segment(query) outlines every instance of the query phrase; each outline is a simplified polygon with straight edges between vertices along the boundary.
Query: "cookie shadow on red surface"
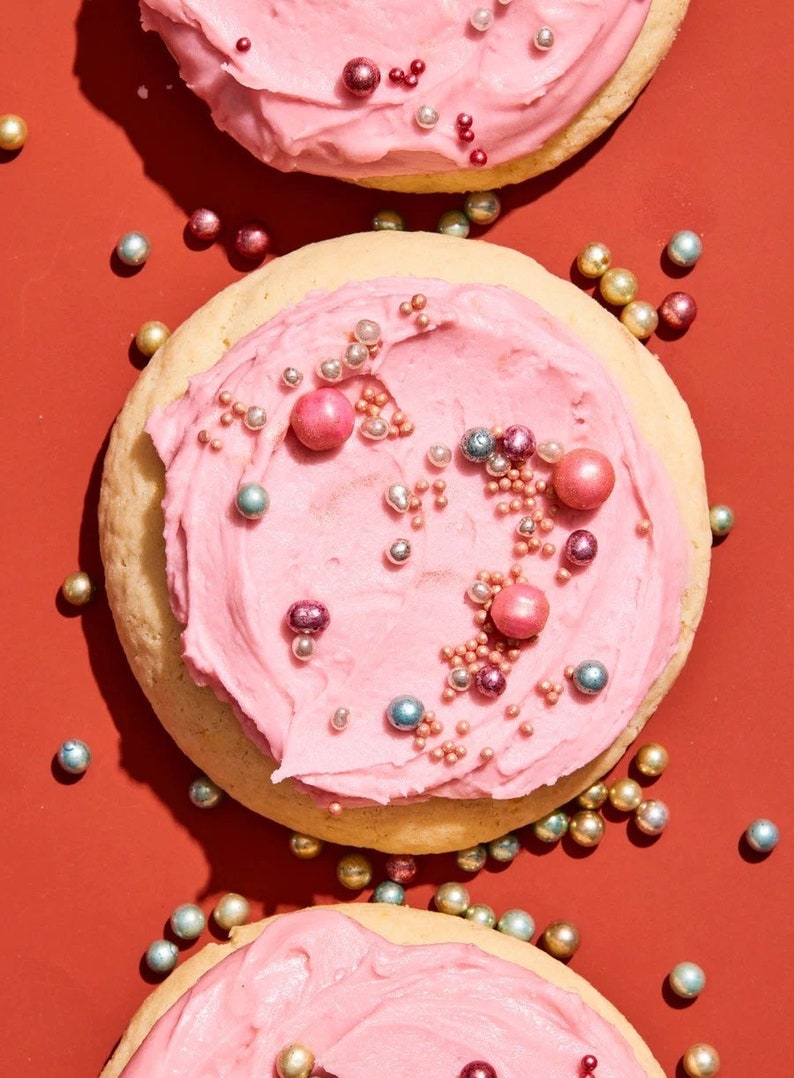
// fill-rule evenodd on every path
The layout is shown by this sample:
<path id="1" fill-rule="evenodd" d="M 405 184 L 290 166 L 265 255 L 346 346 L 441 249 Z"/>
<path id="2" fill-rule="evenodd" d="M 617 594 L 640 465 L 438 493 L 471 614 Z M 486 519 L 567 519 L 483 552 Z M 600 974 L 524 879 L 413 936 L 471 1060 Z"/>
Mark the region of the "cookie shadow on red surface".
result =
<path id="1" fill-rule="evenodd" d="M 103 465 L 109 434 L 100 448 L 89 477 L 84 502 L 79 541 L 80 564 L 98 584 L 97 597 L 84 611 L 81 624 L 86 641 L 92 673 L 120 737 L 119 758 L 121 768 L 136 782 L 147 785 L 154 796 L 167 806 L 177 824 L 189 832 L 204 849 L 208 866 L 207 879 L 196 881 L 197 900 L 232 889 L 272 907 L 276 902 L 297 907 L 311 904 L 318 889 L 326 885 L 331 874 L 326 864 L 308 863 L 301 868 L 289 850 L 288 831 L 279 825 L 258 816 L 226 796 L 214 809 L 200 809 L 190 801 L 187 790 L 200 771 L 179 750 L 158 721 L 130 669 L 116 633 L 111 611 L 104 594 L 97 515 Z"/>
<path id="2" fill-rule="evenodd" d="M 83 94 L 93 105 L 122 127 L 141 159 L 147 176 L 166 190 L 188 217 L 198 207 L 209 207 L 219 214 L 224 226 L 222 240 L 235 269 L 253 269 L 235 254 L 231 238 L 238 226 L 249 219 L 261 220 L 273 238 L 272 252 L 282 255 L 307 243 L 369 229 L 374 214 L 385 207 L 401 212 L 410 230 L 435 230 L 442 212 L 462 205 L 464 195 L 446 194 L 417 196 L 377 191 L 298 172 L 283 174 L 263 164 L 215 126 L 206 105 L 183 84 L 176 64 L 157 34 L 142 30 L 136 0 L 123 0 L 116 4 L 94 0 L 84 0 L 76 20 L 76 48 L 73 68 Z M 591 144 L 554 170 L 501 190 L 504 210 L 534 201 L 559 184 L 600 152 L 621 124 L 619 119 Z M 477 172 L 473 172 L 472 189 L 477 190 Z M 473 235 L 487 234 L 475 227 Z"/>

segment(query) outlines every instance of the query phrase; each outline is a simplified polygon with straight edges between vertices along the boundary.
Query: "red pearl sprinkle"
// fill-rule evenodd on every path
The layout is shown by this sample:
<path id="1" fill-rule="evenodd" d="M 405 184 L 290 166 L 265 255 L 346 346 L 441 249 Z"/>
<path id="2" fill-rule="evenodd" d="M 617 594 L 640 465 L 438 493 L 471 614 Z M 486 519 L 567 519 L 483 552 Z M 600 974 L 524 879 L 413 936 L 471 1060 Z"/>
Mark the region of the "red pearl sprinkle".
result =
<path id="1" fill-rule="evenodd" d="M 375 62 L 365 57 L 356 57 L 346 63 L 342 73 L 342 81 L 345 88 L 352 96 L 359 97 L 370 96 L 380 83 L 381 77 L 380 70 Z"/>
<path id="2" fill-rule="evenodd" d="M 659 318 L 668 326 L 676 330 L 685 330 L 690 326 L 697 316 L 697 304 L 691 295 L 682 291 L 676 291 L 665 297 L 658 309 Z"/>
<path id="3" fill-rule="evenodd" d="M 417 872 L 417 864 L 415 858 L 409 855 L 395 855 L 388 858 L 386 862 L 386 873 L 388 878 L 393 881 L 402 885 L 406 885 L 412 882 L 416 876 Z"/>
<path id="4" fill-rule="evenodd" d="M 472 151 L 470 158 L 471 163 L 476 166 L 484 166 L 487 162 L 487 154 L 481 149 L 479 148 Z"/>
<path id="5" fill-rule="evenodd" d="M 470 114 L 464 113 L 460 113 L 457 117 L 456 122 L 458 127 L 463 128 L 470 128 L 473 124 L 473 118 Z"/>
<path id="6" fill-rule="evenodd" d="M 475 137 L 474 131 L 468 128 L 464 128 L 459 130 L 458 135 L 460 141 L 464 142 L 469 143 L 473 141 Z"/>
<path id="7" fill-rule="evenodd" d="M 237 40 L 236 45 L 237 51 L 242 52 L 247 52 L 251 47 L 251 40 L 247 37 L 242 37 Z"/>
<path id="8" fill-rule="evenodd" d="M 418 85 L 418 76 L 413 73 L 407 73 L 404 78 L 403 82 L 406 87 L 413 88 Z"/>
<path id="9" fill-rule="evenodd" d="M 270 237 L 262 224 L 257 221 L 249 221 L 240 226 L 235 234 L 234 243 L 235 250 L 244 258 L 254 261 L 263 258 L 270 246 Z"/>
<path id="10" fill-rule="evenodd" d="M 390 70 L 388 75 L 390 82 L 399 83 L 403 81 L 405 77 L 405 73 L 403 69 L 398 67 L 395 67 Z"/>
<path id="11" fill-rule="evenodd" d="M 411 61 L 410 69 L 413 74 L 418 76 L 424 73 L 426 69 L 426 64 L 420 57 Z"/>
<path id="12" fill-rule="evenodd" d="M 459 1078 L 497 1078 L 496 1071 L 489 1063 L 482 1061 L 472 1061 L 465 1066 L 460 1073 Z"/>
<path id="13" fill-rule="evenodd" d="M 582 1058 L 582 1067 L 585 1075 L 591 1075 L 598 1065 L 598 1060 L 594 1055 L 588 1054 Z"/>

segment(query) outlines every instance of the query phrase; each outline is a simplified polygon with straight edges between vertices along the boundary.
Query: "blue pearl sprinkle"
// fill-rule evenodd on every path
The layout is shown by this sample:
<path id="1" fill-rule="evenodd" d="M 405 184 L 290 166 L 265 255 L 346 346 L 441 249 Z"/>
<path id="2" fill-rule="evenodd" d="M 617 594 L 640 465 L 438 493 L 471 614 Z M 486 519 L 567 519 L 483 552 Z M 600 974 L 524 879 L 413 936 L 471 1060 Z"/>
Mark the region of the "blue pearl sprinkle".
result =
<path id="1" fill-rule="evenodd" d="M 64 742 L 60 747 L 57 754 L 57 760 L 61 768 L 67 773 L 73 775 L 79 775 L 85 772 L 91 763 L 91 751 L 86 743 L 77 739 L 71 739 Z"/>
<path id="2" fill-rule="evenodd" d="M 680 997 L 684 999 L 693 999 L 700 995 L 706 985 L 706 977 L 703 969 L 693 962 L 685 961 L 677 964 L 668 975 L 668 982 L 672 990 Z"/>
<path id="3" fill-rule="evenodd" d="M 526 911 L 519 909 L 509 909 L 499 919 L 496 926 L 498 931 L 526 942 L 530 941 L 535 931 L 535 924 L 533 919 Z"/>
<path id="4" fill-rule="evenodd" d="M 702 241 L 695 231 L 687 230 L 682 230 L 674 233 L 667 246 L 667 253 L 672 262 L 679 266 L 690 267 L 696 264 L 702 253 Z"/>
<path id="5" fill-rule="evenodd" d="M 149 969 L 156 973 L 169 973 L 175 968 L 178 957 L 178 948 L 173 942 L 162 939 L 152 941 L 145 953 L 145 962 Z"/>
<path id="6" fill-rule="evenodd" d="M 465 431 L 460 442 L 460 450 L 467 460 L 477 463 L 484 463 L 493 452 L 496 446 L 496 440 L 490 429 L 483 427 L 475 427 Z"/>
<path id="7" fill-rule="evenodd" d="M 594 695 L 602 691 L 608 681 L 608 673 L 604 664 L 596 660 L 587 660 L 578 664 L 573 672 L 572 679 L 574 684 L 579 691 L 587 695 Z"/>
<path id="8" fill-rule="evenodd" d="M 492 841 L 487 844 L 487 850 L 490 857 L 498 862 L 505 863 L 513 862 L 520 850 L 520 842 L 515 834 L 509 833 Z"/>
<path id="9" fill-rule="evenodd" d="M 235 505 L 239 513 L 247 519 L 252 520 L 261 518 L 269 507 L 269 496 L 266 490 L 260 485 L 256 483 L 248 483 L 238 489 L 235 499 Z"/>
<path id="10" fill-rule="evenodd" d="M 117 256 L 124 264 L 132 267 L 143 265 L 147 260 L 150 254 L 151 246 L 147 237 L 142 232 L 132 231 L 123 235 L 118 242 L 116 249 Z"/>
<path id="11" fill-rule="evenodd" d="M 172 914 L 169 922 L 172 931 L 180 940 L 192 940 L 198 938 L 206 926 L 206 918 L 200 907 L 190 902 L 177 907 Z"/>
<path id="12" fill-rule="evenodd" d="M 405 893 L 404 889 L 400 884 L 390 880 L 386 880 L 377 885 L 372 896 L 371 901 L 377 903 L 382 903 L 400 905 L 404 905 Z"/>
<path id="13" fill-rule="evenodd" d="M 767 853 L 772 851 L 779 842 L 780 835 L 778 827 L 769 819 L 757 819 L 750 824 L 745 833 L 746 840 L 752 849 L 760 853 Z"/>
<path id="14" fill-rule="evenodd" d="M 401 695 L 394 698 L 389 704 L 386 710 L 386 716 L 391 725 L 402 731 L 410 731 L 416 729 L 422 720 L 425 711 L 424 706 L 418 698 L 410 695 Z"/>

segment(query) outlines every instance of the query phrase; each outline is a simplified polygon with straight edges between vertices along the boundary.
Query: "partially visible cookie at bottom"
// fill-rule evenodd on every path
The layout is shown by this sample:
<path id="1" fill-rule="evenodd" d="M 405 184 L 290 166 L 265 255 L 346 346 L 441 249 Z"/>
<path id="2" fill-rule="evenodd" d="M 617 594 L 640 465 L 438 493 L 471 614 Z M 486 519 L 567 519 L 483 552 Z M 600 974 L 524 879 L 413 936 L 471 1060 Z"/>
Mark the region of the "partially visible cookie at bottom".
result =
<path id="1" fill-rule="evenodd" d="M 109 601 L 131 666 L 164 726 L 196 764 L 243 804 L 298 831 L 335 841 L 402 853 L 462 849 L 544 816 L 599 778 L 620 758 L 668 690 L 689 652 L 704 602 L 711 548 L 700 445 L 689 412 L 660 363 L 591 298 L 513 250 L 436 235 L 369 233 L 318 243 L 275 261 L 219 294 L 176 331 L 142 374 L 119 417 L 108 449 L 100 505 L 100 535 Z"/>
<path id="2" fill-rule="evenodd" d="M 585 980 L 534 946 L 448 915 L 375 904 L 309 908 L 234 930 L 229 944 L 211 944 L 177 969 L 145 1002 L 129 1026 L 101 1078 L 191 1078 L 209 1072 L 225 1078 L 245 1078 L 275 1074 L 278 1055 L 290 1043 L 305 1046 L 316 1061 L 308 1073 L 336 1078 L 367 1078 L 374 1073 L 463 1078 L 470 1063 L 487 1063 L 498 1078 L 526 1078 L 528 1069 L 547 1078 L 579 1078 L 588 1073 L 585 1059 L 595 1056 L 597 1078 L 663 1078 L 663 1072 L 644 1041 L 626 1019 Z"/>

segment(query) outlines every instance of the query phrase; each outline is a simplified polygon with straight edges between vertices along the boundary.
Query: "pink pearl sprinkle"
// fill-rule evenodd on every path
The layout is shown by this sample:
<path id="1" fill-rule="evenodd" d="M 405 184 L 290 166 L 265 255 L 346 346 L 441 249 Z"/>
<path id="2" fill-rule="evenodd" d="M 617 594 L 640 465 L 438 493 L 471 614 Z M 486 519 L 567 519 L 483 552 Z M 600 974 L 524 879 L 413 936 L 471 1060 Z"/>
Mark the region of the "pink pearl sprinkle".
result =
<path id="1" fill-rule="evenodd" d="M 460 141 L 467 143 L 473 142 L 475 136 L 474 132 L 469 128 L 465 128 L 463 129 L 459 129 L 458 136 Z"/>
<path id="2" fill-rule="evenodd" d="M 470 114 L 464 113 L 459 113 L 456 119 L 457 127 L 464 129 L 471 128 L 473 122 L 473 118 Z"/>
<path id="3" fill-rule="evenodd" d="M 483 149 L 479 148 L 472 151 L 470 155 L 470 162 L 474 165 L 479 167 L 484 166 L 487 162 L 487 155 Z"/>
<path id="4" fill-rule="evenodd" d="M 290 422 L 293 431 L 300 442 L 308 449 L 318 452 L 338 448 L 352 435 L 355 422 L 355 409 L 345 395 L 333 387 L 324 387 L 309 392 L 298 398 L 292 410 Z"/>
<path id="5" fill-rule="evenodd" d="M 200 208 L 193 211 L 188 221 L 188 231 L 198 240 L 209 243 L 214 241 L 221 232 L 221 220 L 217 213 L 208 208 Z"/>
<path id="6" fill-rule="evenodd" d="M 489 761 L 493 759 L 494 755 L 494 749 L 486 747 L 481 750 L 480 754 L 480 758 L 484 761 Z"/>
<path id="7" fill-rule="evenodd" d="M 386 874 L 389 879 L 402 885 L 410 884 L 416 876 L 417 872 L 417 864 L 415 858 L 409 855 L 395 855 L 388 858 L 386 862 Z"/>
<path id="8" fill-rule="evenodd" d="M 572 509 L 589 510 L 597 508 L 605 502 L 612 492 L 615 482 L 615 471 L 609 459 L 598 450 L 587 448 L 578 448 L 568 452 L 555 464 L 553 474 L 553 485 L 558 498 Z"/>
<path id="9" fill-rule="evenodd" d="M 516 583 L 502 589 L 493 599 L 490 610 L 491 619 L 498 630 L 507 637 L 518 640 L 528 639 L 538 634 L 545 626 L 549 613 L 549 603 L 543 591 L 530 583 Z"/>
<path id="10" fill-rule="evenodd" d="M 251 40 L 247 37 L 242 37 L 237 40 L 236 45 L 237 51 L 242 52 L 246 52 L 250 50 L 251 46 Z"/>
<path id="11" fill-rule="evenodd" d="M 402 82 L 405 78 L 405 74 L 404 70 L 398 67 L 390 69 L 388 78 L 391 82 L 398 83 Z"/>
<path id="12" fill-rule="evenodd" d="M 234 248 L 240 256 L 252 261 L 260 260 L 265 256 L 270 246 L 270 237 L 261 222 L 255 221 L 248 221 L 239 227 L 234 238 Z"/>
<path id="13" fill-rule="evenodd" d="M 403 84 L 407 87 L 411 88 L 415 88 L 418 84 L 418 77 L 414 72 L 409 72 L 404 76 Z"/>
<path id="14" fill-rule="evenodd" d="M 356 57 L 347 62 L 342 73 L 342 81 L 345 88 L 351 95 L 359 98 L 370 96 L 379 85 L 381 78 L 380 68 L 373 61 L 365 57 Z"/>
<path id="15" fill-rule="evenodd" d="M 329 804 L 328 809 L 329 814 L 336 816 L 340 814 L 342 810 L 342 806 L 337 802 L 333 802 Z"/>
<path id="16" fill-rule="evenodd" d="M 410 69 L 413 74 L 417 76 L 423 74 L 426 69 L 426 63 L 421 58 L 417 58 L 412 60 L 410 65 Z"/>

